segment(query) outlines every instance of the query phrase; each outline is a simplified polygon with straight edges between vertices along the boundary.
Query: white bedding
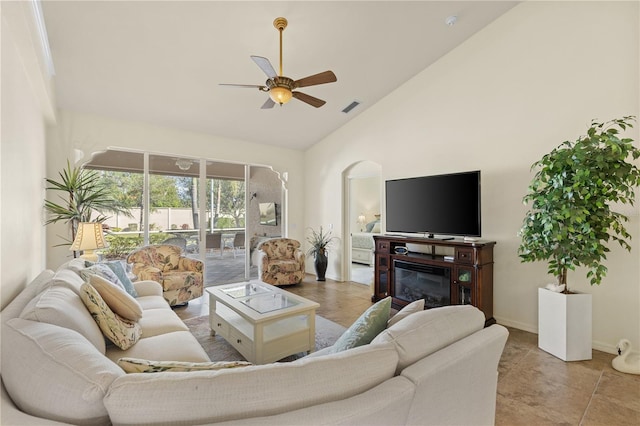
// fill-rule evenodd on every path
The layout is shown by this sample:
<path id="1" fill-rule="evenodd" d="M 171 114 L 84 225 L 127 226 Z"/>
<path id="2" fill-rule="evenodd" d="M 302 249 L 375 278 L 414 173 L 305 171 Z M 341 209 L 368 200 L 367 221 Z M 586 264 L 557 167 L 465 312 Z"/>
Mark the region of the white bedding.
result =
<path id="1" fill-rule="evenodd" d="M 369 233 L 364 232 L 360 233 L 352 233 L 352 248 L 367 249 L 374 249 L 374 241 L 373 236 L 379 234 L 375 233 Z"/>

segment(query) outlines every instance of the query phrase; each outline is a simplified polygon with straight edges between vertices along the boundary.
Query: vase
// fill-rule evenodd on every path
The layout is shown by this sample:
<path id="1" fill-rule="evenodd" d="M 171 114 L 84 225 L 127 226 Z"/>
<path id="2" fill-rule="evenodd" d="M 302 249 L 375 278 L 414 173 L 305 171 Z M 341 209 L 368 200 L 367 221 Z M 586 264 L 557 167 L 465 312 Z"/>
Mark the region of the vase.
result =
<path id="1" fill-rule="evenodd" d="M 317 252 L 314 263 L 317 279 L 317 281 L 325 281 L 325 275 L 328 264 L 328 259 L 326 254 L 324 250 Z"/>
<path id="2" fill-rule="evenodd" d="M 543 288 L 538 288 L 539 299 L 538 328 L 538 344 L 539 348 L 565 361 L 592 360 L 592 299 L 591 294 L 579 293 L 569 294 L 559 293 Z"/>

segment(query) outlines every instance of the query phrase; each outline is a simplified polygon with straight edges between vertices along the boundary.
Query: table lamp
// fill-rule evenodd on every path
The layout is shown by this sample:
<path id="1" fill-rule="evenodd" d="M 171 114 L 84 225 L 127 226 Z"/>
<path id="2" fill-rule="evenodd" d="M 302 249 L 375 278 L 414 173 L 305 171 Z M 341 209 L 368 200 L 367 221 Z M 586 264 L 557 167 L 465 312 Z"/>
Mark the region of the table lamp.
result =
<path id="1" fill-rule="evenodd" d="M 70 248 L 73 251 L 84 251 L 80 258 L 93 262 L 98 262 L 98 256 L 94 251 L 94 250 L 108 247 L 103 236 L 102 224 L 95 222 L 81 222 L 78 226 L 76 236 L 74 241 Z"/>
<path id="2" fill-rule="evenodd" d="M 362 233 L 363 229 L 363 225 L 365 224 L 366 219 L 365 215 L 361 214 L 360 216 L 359 214 L 357 221 L 360 225 L 360 230 Z"/>

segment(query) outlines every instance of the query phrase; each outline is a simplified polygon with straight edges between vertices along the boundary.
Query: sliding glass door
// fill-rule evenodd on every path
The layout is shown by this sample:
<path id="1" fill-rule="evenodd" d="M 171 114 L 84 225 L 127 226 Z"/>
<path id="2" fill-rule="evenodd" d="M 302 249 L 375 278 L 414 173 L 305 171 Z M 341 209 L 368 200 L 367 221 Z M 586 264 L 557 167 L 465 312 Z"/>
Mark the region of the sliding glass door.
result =
<path id="1" fill-rule="evenodd" d="M 247 249 L 246 208 L 247 195 L 245 177 L 249 166 L 196 159 L 188 159 L 156 154 L 110 150 L 96 155 L 84 167 L 100 171 L 105 183 L 111 191 L 116 202 L 126 208 L 127 213 L 111 217 L 106 222 L 110 229 L 107 238 L 111 246 L 102 255 L 108 258 L 125 258 L 132 251 L 147 244 L 171 244 L 180 246 L 187 256 L 199 259 L 205 263 L 205 286 L 248 280 L 250 275 Z"/>

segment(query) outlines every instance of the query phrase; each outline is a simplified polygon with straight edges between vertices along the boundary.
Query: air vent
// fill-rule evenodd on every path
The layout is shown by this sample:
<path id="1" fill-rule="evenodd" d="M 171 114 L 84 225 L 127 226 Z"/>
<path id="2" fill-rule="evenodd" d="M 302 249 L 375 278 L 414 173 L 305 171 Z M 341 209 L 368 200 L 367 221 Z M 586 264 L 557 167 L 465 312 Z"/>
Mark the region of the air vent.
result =
<path id="1" fill-rule="evenodd" d="M 348 113 L 360 104 L 360 102 L 356 101 L 354 101 L 351 103 L 341 111 L 344 113 Z"/>

